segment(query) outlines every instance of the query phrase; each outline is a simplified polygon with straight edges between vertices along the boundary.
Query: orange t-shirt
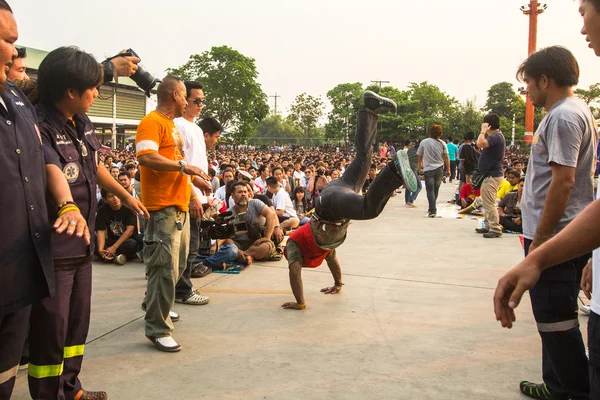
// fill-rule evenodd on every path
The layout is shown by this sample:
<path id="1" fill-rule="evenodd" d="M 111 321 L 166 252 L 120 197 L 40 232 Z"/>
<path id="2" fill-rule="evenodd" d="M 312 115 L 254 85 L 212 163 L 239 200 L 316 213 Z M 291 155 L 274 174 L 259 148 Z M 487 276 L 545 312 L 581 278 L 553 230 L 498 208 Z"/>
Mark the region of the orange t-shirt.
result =
<path id="1" fill-rule="evenodd" d="M 173 205 L 182 211 L 188 211 L 188 206 L 191 193 L 190 179 L 188 175 L 183 175 L 179 172 L 159 172 L 144 166 L 140 166 L 141 189 L 143 194 L 142 202 L 149 211 L 155 211 Z M 170 160 L 178 161 L 184 159 L 182 139 L 172 120 L 157 111 L 153 111 L 144 117 L 137 128 L 136 139 L 136 153 L 137 157 L 147 154 L 157 153 Z"/>

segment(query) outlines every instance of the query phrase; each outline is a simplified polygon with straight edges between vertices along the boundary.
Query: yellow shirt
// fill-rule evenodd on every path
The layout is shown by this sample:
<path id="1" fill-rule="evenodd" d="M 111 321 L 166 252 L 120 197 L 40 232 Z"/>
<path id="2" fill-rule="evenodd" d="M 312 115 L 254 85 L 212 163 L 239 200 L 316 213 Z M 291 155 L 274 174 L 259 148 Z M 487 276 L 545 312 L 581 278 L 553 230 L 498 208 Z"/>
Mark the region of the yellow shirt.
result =
<path id="1" fill-rule="evenodd" d="M 182 211 L 188 211 L 188 205 L 191 193 L 190 179 L 188 175 L 183 175 L 179 172 L 159 172 L 144 166 L 140 166 L 140 182 L 143 193 L 143 203 L 149 211 L 156 211 L 173 205 Z M 184 159 L 183 144 L 181 137 L 172 120 L 157 111 L 153 111 L 142 119 L 137 129 L 136 138 L 136 153 L 137 157 L 147 154 L 157 153 L 170 160 L 179 161 Z"/>
<path id="2" fill-rule="evenodd" d="M 518 190 L 518 183 L 517 185 L 511 186 L 509 181 L 505 179 L 501 184 L 498 191 L 497 196 L 497 198 L 502 199 L 505 195 L 514 190 Z"/>

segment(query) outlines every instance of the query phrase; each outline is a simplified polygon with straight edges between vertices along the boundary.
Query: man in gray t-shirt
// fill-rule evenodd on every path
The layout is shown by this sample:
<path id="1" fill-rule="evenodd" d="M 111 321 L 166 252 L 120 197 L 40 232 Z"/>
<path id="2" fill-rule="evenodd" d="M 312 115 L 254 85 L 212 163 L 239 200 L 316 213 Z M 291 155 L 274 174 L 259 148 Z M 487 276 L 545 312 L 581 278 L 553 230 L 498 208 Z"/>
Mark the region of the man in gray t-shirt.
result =
<path id="1" fill-rule="evenodd" d="M 525 238 L 532 240 L 537 247 L 540 243 L 535 243 L 538 227 L 542 219 L 545 203 L 555 201 L 547 197 L 553 178 L 552 164 L 575 169 L 574 185 L 564 211 L 555 225 L 551 229 L 545 224 L 541 228 L 546 230 L 539 235 L 539 239 L 547 239 L 560 231 L 570 222 L 588 205 L 593 201 L 593 175 L 595 164 L 595 147 L 597 143 L 596 132 L 592 115 L 587 105 L 581 100 L 575 97 L 567 97 L 553 106 L 540 124 L 533 138 L 532 151 L 527 170 L 522 206 L 524 234 Z"/>
<path id="2" fill-rule="evenodd" d="M 441 125 L 433 125 L 430 129 L 430 138 L 424 139 L 421 143 L 417 151 L 418 157 L 418 166 L 419 170 L 423 171 L 428 201 L 429 205 L 428 212 L 428 217 L 435 218 L 437 211 L 437 200 L 444 170 L 443 166 L 446 166 L 446 176 L 450 177 L 450 164 L 447 146 L 440 138 L 443 133 Z"/>

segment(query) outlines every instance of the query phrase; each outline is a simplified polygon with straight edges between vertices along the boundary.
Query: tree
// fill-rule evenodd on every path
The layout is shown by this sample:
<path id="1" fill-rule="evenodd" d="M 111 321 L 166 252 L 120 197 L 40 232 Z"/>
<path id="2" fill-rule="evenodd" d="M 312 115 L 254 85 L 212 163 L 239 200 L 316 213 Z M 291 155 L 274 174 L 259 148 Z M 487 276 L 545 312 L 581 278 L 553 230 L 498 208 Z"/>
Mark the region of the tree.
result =
<path id="1" fill-rule="evenodd" d="M 509 82 L 500 82 L 492 85 L 488 91 L 488 98 L 484 107 L 484 111 L 491 113 L 495 113 L 501 116 L 512 119 L 513 109 L 513 103 L 515 99 L 515 91 L 512 84 Z"/>
<path id="2" fill-rule="evenodd" d="M 257 128 L 253 135 L 249 138 L 248 142 L 252 144 L 265 145 L 276 145 L 297 143 L 302 137 L 302 133 L 283 119 L 281 115 L 274 115 L 266 118 L 259 123 Z"/>
<path id="3" fill-rule="evenodd" d="M 192 55 L 187 63 L 177 68 L 167 70 L 168 74 L 177 76 L 184 80 L 192 80 L 202 82 L 206 95 L 206 111 L 216 118 L 236 141 L 243 141 L 248 138 L 258 125 L 269 113 L 269 108 L 266 95 L 257 80 L 258 74 L 254 59 L 246 56 L 227 46 L 218 46 L 199 54 Z"/>
<path id="4" fill-rule="evenodd" d="M 589 105 L 595 103 L 600 97 L 600 83 L 597 83 L 590 86 L 588 90 L 582 89 L 576 89 L 575 95 L 580 98 L 584 101 Z"/>
<path id="5" fill-rule="evenodd" d="M 313 137 L 319 134 L 319 130 L 316 129 L 319 119 L 324 115 L 324 105 L 320 97 L 316 97 L 309 95 L 306 93 L 302 93 L 296 97 L 293 104 L 291 105 L 287 119 L 288 122 L 302 132 L 307 140 L 311 138 L 311 133 Z"/>
<path id="6" fill-rule="evenodd" d="M 414 122 L 418 124 L 423 135 L 427 136 L 429 128 L 432 124 L 440 124 L 443 126 L 447 123 L 451 115 L 455 112 L 455 108 L 458 103 L 455 99 L 439 89 L 440 88 L 425 81 L 421 83 L 416 83 L 412 82 L 409 87 L 409 99 L 415 103 L 417 117 Z"/>
<path id="7" fill-rule="evenodd" d="M 333 108 L 328 115 L 328 122 L 325 127 L 326 131 L 325 136 L 331 139 L 344 139 L 348 130 L 350 138 L 356 127 L 356 121 L 355 114 L 362 105 L 363 94 L 364 90 L 361 83 L 356 83 L 346 83 L 340 84 L 328 91 L 327 96 Z"/>

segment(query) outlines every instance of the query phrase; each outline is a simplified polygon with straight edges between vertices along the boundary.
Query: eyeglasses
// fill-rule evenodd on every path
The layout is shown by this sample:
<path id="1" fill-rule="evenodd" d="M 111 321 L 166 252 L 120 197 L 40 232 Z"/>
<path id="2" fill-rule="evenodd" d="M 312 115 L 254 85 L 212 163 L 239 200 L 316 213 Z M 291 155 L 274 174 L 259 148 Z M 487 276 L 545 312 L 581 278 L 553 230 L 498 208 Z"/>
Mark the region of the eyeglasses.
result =
<path id="1" fill-rule="evenodd" d="M 194 100 L 193 98 L 193 103 L 197 105 L 204 104 L 204 99 L 199 98 L 195 98 Z"/>

